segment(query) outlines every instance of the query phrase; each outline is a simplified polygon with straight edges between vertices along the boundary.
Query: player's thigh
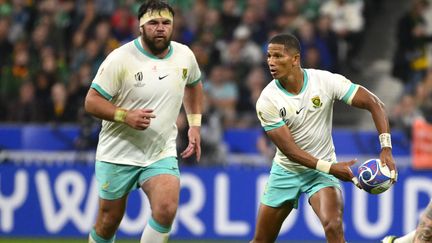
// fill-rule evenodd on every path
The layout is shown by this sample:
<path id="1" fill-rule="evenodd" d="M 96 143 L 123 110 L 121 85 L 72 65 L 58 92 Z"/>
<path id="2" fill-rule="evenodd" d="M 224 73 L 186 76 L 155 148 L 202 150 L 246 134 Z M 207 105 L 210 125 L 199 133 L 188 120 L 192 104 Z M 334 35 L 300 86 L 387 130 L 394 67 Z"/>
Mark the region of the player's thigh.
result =
<path id="1" fill-rule="evenodd" d="M 169 213 L 175 213 L 179 200 L 180 185 L 180 181 L 178 177 L 170 174 L 160 174 L 152 177 L 143 183 L 141 187 L 146 194 L 148 198 L 153 212 L 161 211 L 162 210 Z"/>
<path id="2" fill-rule="evenodd" d="M 342 220 L 343 208 L 343 199 L 341 191 L 338 187 L 324 187 L 319 190 L 312 195 L 309 200 L 310 204 L 322 223 L 327 222 L 338 219 Z"/>
<path id="3" fill-rule="evenodd" d="M 288 202 L 278 207 L 272 207 L 262 204 L 261 203 L 260 208 L 258 214 L 255 232 L 254 241 L 252 242 L 275 242 L 280 230 L 282 224 L 293 208 L 293 202 Z"/>
<path id="4" fill-rule="evenodd" d="M 156 162 L 145 168 L 145 170 L 140 174 L 139 178 L 139 182 L 141 187 L 148 197 L 153 210 L 161 205 L 166 205 L 170 206 L 172 204 L 177 205 L 179 200 L 180 182 L 180 174 L 178 166 L 178 160 L 174 157 L 167 157 Z"/>

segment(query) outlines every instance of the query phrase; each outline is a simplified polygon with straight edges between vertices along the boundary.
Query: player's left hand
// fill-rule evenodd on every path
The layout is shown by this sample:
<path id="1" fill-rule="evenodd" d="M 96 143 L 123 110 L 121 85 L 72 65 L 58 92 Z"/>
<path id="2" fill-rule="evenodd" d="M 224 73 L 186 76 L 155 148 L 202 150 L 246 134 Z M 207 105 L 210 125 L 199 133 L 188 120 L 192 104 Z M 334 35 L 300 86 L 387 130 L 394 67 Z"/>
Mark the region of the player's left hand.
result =
<path id="1" fill-rule="evenodd" d="M 200 127 L 194 126 L 192 127 L 190 127 L 188 131 L 188 137 L 189 143 L 186 149 L 180 154 L 182 157 L 183 158 L 187 158 L 196 153 L 197 162 L 198 160 L 199 162 L 201 155 L 200 135 Z"/>
<path id="2" fill-rule="evenodd" d="M 397 170 L 394 159 L 393 160 L 392 152 L 391 148 L 383 148 L 381 151 L 380 155 L 380 159 L 383 166 L 388 166 L 391 174 L 391 182 L 394 183 L 397 181 L 397 174 L 398 176 Z"/>

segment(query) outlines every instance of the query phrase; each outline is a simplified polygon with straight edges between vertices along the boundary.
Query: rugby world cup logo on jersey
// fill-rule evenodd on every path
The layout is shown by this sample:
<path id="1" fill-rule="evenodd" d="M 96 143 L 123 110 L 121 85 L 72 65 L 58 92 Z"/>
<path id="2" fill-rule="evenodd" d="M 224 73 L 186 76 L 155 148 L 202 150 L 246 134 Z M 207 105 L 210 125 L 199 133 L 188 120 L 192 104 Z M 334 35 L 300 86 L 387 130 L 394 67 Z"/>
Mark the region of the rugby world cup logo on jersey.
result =
<path id="1" fill-rule="evenodd" d="M 138 72 L 134 75 L 136 82 L 134 85 L 136 87 L 143 87 L 145 84 L 141 81 L 143 81 L 143 74 L 140 70 L 140 72 Z"/>
<path id="2" fill-rule="evenodd" d="M 313 104 L 313 105 L 314 108 L 318 108 L 322 106 L 323 103 L 321 101 L 319 96 L 314 96 L 311 100 Z"/>
<path id="3" fill-rule="evenodd" d="M 279 110 L 279 114 L 281 118 L 284 118 L 286 115 L 286 111 L 285 107 L 283 107 Z"/>

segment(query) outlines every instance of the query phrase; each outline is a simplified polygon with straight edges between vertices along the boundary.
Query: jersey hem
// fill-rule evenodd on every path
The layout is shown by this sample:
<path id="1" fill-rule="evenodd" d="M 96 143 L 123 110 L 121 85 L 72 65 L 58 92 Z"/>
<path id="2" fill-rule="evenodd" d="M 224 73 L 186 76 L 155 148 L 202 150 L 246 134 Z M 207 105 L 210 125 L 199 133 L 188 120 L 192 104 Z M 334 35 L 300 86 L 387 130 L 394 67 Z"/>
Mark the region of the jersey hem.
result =
<path id="1" fill-rule="evenodd" d="M 106 158 L 100 157 L 96 157 L 96 161 L 101 161 L 109 163 L 124 165 L 129 165 L 141 167 L 146 167 L 152 164 L 161 160 L 166 159 L 172 157 L 177 157 L 176 154 L 172 153 L 174 154 L 169 154 L 163 157 L 159 158 L 157 158 L 145 161 L 145 162 L 134 161 L 130 160 L 124 161 L 126 160 L 119 160 Z"/>

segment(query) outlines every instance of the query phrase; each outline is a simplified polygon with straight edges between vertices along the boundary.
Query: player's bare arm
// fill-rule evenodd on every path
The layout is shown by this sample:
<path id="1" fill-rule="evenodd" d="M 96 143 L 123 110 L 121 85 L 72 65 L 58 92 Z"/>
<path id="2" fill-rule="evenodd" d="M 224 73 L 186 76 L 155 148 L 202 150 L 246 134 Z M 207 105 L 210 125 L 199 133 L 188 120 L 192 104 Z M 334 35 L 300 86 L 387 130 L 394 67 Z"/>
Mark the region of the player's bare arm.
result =
<path id="1" fill-rule="evenodd" d="M 155 116 L 152 109 L 147 109 L 125 110 L 117 107 L 107 100 L 100 94 L 95 89 L 90 89 L 87 94 L 85 101 L 85 110 L 96 117 L 104 120 L 111 121 L 119 121 L 123 122 L 133 128 L 139 130 L 143 130 L 149 127 L 151 122 L 151 119 L 156 117 Z M 119 114 L 119 112 L 123 113 L 123 114 Z M 117 117 L 120 115 L 121 117 Z"/>
<path id="2" fill-rule="evenodd" d="M 194 153 L 196 153 L 196 157 L 199 162 L 201 154 L 200 137 L 200 131 L 203 97 L 203 90 L 202 83 L 200 82 L 195 85 L 191 86 L 186 86 L 185 91 L 183 102 L 184 107 L 188 118 L 189 128 L 188 135 L 189 143 L 186 149 L 180 154 L 182 158 L 186 158 L 190 157 Z"/>
<path id="3" fill-rule="evenodd" d="M 288 127 L 286 126 L 282 126 L 280 127 L 266 132 L 269 137 L 274 143 L 290 160 L 295 161 L 309 168 L 316 169 L 317 167 L 318 159 L 314 157 L 305 151 L 298 147 L 294 140 Z M 343 162 L 335 163 L 331 165 L 329 173 L 333 175 L 337 178 L 343 181 L 351 181 L 355 177 L 350 167 L 355 164 L 356 160 L 352 160 L 348 162 Z"/>
<path id="4" fill-rule="evenodd" d="M 352 106 L 359 108 L 368 110 L 371 114 L 377 130 L 379 134 L 390 136 L 390 129 L 387 115 L 386 114 L 384 103 L 375 95 L 365 88 L 360 86 L 354 97 L 352 101 Z M 391 142 L 389 142 L 390 144 L 386 146 L 382 145 L 382 149 L 380 155 L 380 159 L 384 165 L 388 166 L 391 172 L 391 176 L 394 183 L 396 180 L 397 169 L 392 155 Z"/>

